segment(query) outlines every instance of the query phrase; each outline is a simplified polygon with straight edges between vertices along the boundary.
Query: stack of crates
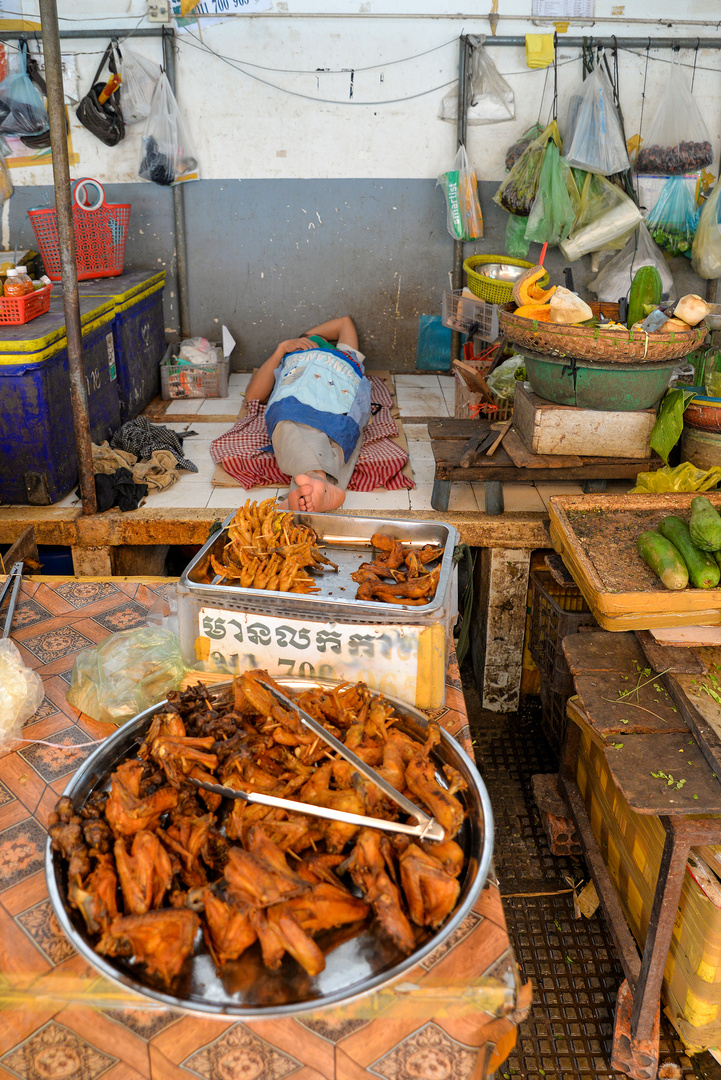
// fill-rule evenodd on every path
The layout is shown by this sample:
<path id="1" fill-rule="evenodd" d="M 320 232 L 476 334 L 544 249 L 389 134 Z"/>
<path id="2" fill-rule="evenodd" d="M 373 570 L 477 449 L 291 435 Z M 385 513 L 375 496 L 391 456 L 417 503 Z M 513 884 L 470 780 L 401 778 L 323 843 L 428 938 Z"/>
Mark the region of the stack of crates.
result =
<path id="1" fill-rule="evenodd" d="M 720 1046 L 721 1040 L 721 879 L 721 844 L 691 849 L 664 975 L 663 992 L 667 1015 L 691 1052 Z M 645 942 L 666 833 L 659 816 L 635 813 L 615 784 L 604 754 L 602 740 L 593 732 L 577 699 L 572 697 L 568 703 L 568 719 L 581 728 L 576 778 L 596 838 L 631 930 L 640 948 Z"/>

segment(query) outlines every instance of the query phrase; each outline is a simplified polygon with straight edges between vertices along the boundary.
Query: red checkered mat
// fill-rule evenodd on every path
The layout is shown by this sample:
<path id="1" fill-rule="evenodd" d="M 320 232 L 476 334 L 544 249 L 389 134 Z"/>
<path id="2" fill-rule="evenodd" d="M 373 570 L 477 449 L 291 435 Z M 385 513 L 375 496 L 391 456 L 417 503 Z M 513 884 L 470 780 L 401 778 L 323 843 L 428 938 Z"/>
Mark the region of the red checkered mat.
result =
<path id="1" fill-rule="evenodd" d="M 398 434 L 398 428 L 391 414 L 392 396 L 381 378 L 370 374 L 371 392 L 371 403 L 375 411 L 363 432 L 361 452 L 348 486 L 349 490 L 368 492 L 382 486 L 390 490 L 413 488 L 416 484 L 401 471 L 408 460 L 408 453 L 393 440 Z M 249 401 L 245 415 L 227 432 L 211 443 L 211 456 L 216 463 L 222 463 L 224 470 L 247 489 L 258 486 L 288 486 L 291 478 L 281 471 L 272 452 L 266 449 L 271 443 L 265 420 L 265 406 L 257 401 Z"/>

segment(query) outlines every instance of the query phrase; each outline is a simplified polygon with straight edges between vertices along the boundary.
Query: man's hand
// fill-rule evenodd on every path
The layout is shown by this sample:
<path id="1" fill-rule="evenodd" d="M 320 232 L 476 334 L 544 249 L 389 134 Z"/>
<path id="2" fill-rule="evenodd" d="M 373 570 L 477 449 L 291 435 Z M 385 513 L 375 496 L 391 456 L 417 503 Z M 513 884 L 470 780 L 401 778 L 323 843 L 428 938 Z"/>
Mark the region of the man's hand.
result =
<path id="1" fill-rule="evenodd" d="M 299 337 L 301 338 L 287 339 L 279 344 L 277 351 L 284 355 L 296 351 L 306 350 L 316 348 L 316 345 L 308 337 Z"/>

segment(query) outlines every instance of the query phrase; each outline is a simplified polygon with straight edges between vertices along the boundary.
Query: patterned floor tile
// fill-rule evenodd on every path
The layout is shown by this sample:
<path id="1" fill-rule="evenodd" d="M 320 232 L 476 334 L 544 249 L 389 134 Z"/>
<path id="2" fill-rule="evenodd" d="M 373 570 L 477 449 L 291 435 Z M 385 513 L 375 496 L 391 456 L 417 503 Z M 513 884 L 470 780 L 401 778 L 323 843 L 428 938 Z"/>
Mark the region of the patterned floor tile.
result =
<path id="1" fill-rule="evenodd" d="M 42 827 L 33 818 L 28 818 L 0 832 L 0 865 L 2 872 L 0 879 L 0 890 L 6 890 L 43 868 L 45 847 L 47 836 Z"/>
<path id="2" fill-rule="evenodd" d="M 37 723 L 60 711 L 57 706 L 49 697 L 45 696 L 38 710 L 23 725 L 24 728 L 31 724 Z"/>
<path id="3" fill-rule="evenodd" d="M 15 920 L 46 958 L 55 966 L 75 955 L 75 950 L 60 927 L 53 910 L 50 900 L 46 899 L 16 916 Z"/>
<path id="4" fill-rule="evenodd" d="M 253 1076 L 267 1080 L 280 1080 L 301 1068 L 303 1063 L 288 1055 L 251 1032 L 244 1024 L 238 1023 L 226 1031 L 217 1039 L 190 1055 L 182 1064 L 205 1080 L 224 1080 L 237 1077 Z"/>
<path id="5" fill-rule="evenodd" d="M 0 807 L 1 807 L 11 802 L 15 799 L 15 795 L 7 788 L 5 784 L 0 781 Z"/>
<path id="6" fill-rule="evenodd" d="M 48 614 L 47 611 L 33 600 L 26 600 L 18 602 L 13 619 L 13 632 L 16 633 L 21 630 L 33 625 L 47 618 Z"/>
<path id="7" fill-rule="evenodd" d="M 118 1063 L 118 1059 L 100 1051 L 75 1032 L 55 1021 L 51 1021 L 27 1039 L 0 1058 L 0 1064 L 23 1080 L 96 1080 Z"/>
<path id="8" fill-rule="evenodd" d="M 398 1043 L 392 1050 L 370 1066 L 368 1071 L 384 1080 L 415 1080 L 420 1077 L 434 1077 L 463 1078 L 471 1076 L 477 1061 L 477 1051 L 451 1038 L 442 1028 L 431 1022 L 414 1032 L 407 1038 Z"/>
<path id="9" fill-rule="evenodd" d="M 110 632 L 115 632 L 133 629 L 145 625 L 147 618 L 147 609 L 131 600 L 126 600 L 117 607 L 93 616 L 94 620 Z"/>
<path id="10" fill-rule="evenodd" d="M 23 748 L 17 752 L 48 784 L 76 770 L 81 762 L 89 755 L 94 747 L 88 747 L 72 751 L 59 748 L 63 744 L 71 745 L 89 742 L 88 735 L 79 728 L 73 725 L 54 733 L 51 740 L 59 746 L 53 747 L 37 743 Z"/>
<path id="11" fill-rule="evenodd" d="M 62 658 L 85 648 L 95 645 L 96 643 L 78 631 L 74 627 L 70 626 L 48 631 L 22 641 L 23 647 L 44 664 L 50 664 Z"/>
<path id="12" fill-rule="evenodd" d="M 149 1041 L 172 1024 L 183 1018 L 183 1014 L 169 1009 L 161 1009 L 128 1007 L 102 1010 L 109 1019 L 121 1024 L 145 1041 Z"/>
<path id="13" fill-rule="evenodd" d="M 424 969 L 429 970 L 442 960 L 449 952 L 467 938 L 483 920 L 483 916 L 472 910 L 450 936 L 420 962 Z"/>
<path id="14" fill-rule="evenodd" d="M 107 582 L 69 582 L 55 587 L 55 592 L 75 608 L 80 608 L 96 602 L 119 592 L 116 586 Z"/>
<path id="15" fill-rule="evenodd" d="M 325 1020 L 307 1020 L 295 1016 L 295 1021 L 327 1041 L 336 1044 L 366 1025 L 371 1021 L 361 1019 L 357 1020 L 340 1018 L 336 1020 L 332 1018 Z"/>

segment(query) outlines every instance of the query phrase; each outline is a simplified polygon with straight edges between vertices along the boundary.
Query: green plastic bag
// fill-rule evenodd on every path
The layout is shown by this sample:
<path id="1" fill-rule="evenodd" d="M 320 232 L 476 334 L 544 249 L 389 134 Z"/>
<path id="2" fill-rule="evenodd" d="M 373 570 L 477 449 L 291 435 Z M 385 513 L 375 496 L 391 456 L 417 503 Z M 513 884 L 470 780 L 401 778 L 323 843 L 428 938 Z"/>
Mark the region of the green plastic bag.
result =
<path id="1" fill-rule="evenodd" d="M 546 243 L 552 246 L 558 245 L 569 233 L 576 217 L 580 202 L 576 185 L 569 165 L 562 159 L 558 148 L 553 140 L 549 140 L 545 149 L 536 195 L 529 215 L 525 232 L 525 240 Z M 572 191 L 575 195 L 575 202 L 571 195 Z"/>
<path id="2" fill-rule="evenodd" d="M 502 182 L 492 200 L 510 213 L 526 218 L 530 213 L 536 193 L 543 165 L 546 146 L 549 140 L 553 140 L 560 149 L 562 145 L 556 122 L 552 121 L 536 139 L 532 141 L 516 162 L 508 175 Z"/>
<path id="3" fill-rule="evenodd" d="M 505 238 L 505 250 L 508 255 L 518 258 L 525 259 L 528 254 L 530 246 L 530 242 L 526 238 L 526 230 L 528 219 L 511 214 L 510 213 L 507 224 Z"/>

